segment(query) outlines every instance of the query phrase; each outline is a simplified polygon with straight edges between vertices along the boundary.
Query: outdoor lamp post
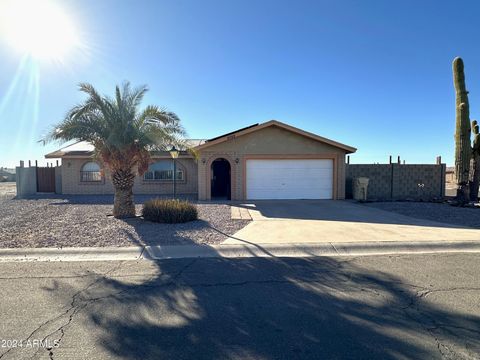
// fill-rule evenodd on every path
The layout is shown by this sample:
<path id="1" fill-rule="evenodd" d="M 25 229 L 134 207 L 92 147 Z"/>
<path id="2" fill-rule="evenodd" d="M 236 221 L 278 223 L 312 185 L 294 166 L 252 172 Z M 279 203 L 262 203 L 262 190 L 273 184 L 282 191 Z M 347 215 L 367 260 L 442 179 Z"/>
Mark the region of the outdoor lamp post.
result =
<path id="1" fill-rule="evenodd" d="M 175 200 L 176 196 L 176 159 L 177 159 L 179 155 L 179 151 L 174 147 L 176 146 L 172 146 L 171 150 L 169 152 L 173 160 L 173 197 Z"/>

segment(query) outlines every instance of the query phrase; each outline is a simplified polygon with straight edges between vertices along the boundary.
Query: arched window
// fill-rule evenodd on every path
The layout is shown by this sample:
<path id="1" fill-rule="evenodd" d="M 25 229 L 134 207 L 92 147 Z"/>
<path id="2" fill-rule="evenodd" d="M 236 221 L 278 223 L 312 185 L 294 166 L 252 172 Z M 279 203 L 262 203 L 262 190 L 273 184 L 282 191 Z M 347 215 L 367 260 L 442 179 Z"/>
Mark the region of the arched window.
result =
<path id="1" fill-rule="evenodd" d="M 86 162 L 82 167 L 80 172 L 80 176 L 81 182 L 98 182 L 102 180 L 101 171 L 100 165 L 98 163 L 94 162 Z"/>
<path id="2" fill-rule="evenodd" d="M 161 160 L 157 162 L 150 165 L 147 171 L 144 175 L 144 180 L 149 181 L 173 181 L 173 160 Z M 184 180 L 184 171 L 178 167 L 177 163 L 176 175 L 175 179 L 180 181 Z"/>

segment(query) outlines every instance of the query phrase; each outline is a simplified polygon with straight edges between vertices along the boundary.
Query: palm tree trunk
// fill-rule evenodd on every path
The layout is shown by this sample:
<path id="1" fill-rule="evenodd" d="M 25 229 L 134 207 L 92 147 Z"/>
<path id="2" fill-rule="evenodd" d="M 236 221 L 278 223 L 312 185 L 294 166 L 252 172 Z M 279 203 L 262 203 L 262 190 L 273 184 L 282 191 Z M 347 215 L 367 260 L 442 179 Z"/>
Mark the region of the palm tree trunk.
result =
<path id="1" fill-rule="evenodd" d="M 133 193 L 133 188 L 135 175 L 133 174 L 131 170 L 115 170 L 112 174 L 112 182 L 115 189 L 113 214 L 115 218 L 124 218 L 135 217 L 136 215 Z"/>

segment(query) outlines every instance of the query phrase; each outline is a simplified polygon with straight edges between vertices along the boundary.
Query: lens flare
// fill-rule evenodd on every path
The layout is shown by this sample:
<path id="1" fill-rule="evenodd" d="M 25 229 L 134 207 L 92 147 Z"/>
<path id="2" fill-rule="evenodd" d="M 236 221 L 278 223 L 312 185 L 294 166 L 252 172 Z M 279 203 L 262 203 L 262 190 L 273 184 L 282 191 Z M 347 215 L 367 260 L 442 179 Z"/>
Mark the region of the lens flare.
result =
<path id="1" fill-rule="evenodd" d="M 79 41 L 75 27 L 72 21 L 57 4 L 52 1 L 44 0 L 4 0 L 0 2 L 0 29 L 2 38 L 18 51 L 38 59 L 53 59 L 62 60 L 71 49 L 79 46 Z"/>

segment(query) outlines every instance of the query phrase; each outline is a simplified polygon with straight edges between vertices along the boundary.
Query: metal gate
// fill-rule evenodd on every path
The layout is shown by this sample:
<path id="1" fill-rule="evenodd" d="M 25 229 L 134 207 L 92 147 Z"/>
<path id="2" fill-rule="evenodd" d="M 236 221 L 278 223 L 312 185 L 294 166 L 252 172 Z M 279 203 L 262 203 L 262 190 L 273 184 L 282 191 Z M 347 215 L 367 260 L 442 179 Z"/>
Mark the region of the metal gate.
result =
<path id="1" fill-rule="evenodd" d="M 55 168 L 53 167 L 38 167 L 36 168 L 37 174 L 37 192 L 55 192 Z"/>

